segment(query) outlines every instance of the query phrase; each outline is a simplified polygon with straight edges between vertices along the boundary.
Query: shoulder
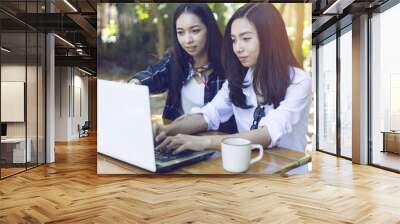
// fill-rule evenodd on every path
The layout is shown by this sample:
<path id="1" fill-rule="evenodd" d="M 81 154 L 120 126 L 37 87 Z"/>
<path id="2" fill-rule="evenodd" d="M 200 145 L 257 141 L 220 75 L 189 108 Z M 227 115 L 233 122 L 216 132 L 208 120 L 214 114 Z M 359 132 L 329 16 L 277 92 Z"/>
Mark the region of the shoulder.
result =
<path id="1" fill-rule="evenodd" d="M 310 92 L 312 87 L 312 83 L 310 75 L 302 69 L 294 67 L 291 67 L 290 71 L 291 77 L 291 82 L 288 88 L 287 93 L 289 95 L 296 98 L 298 97 L 302 97 L 308 95 L 309 95 Z"/>
<path id="2" fill-rule="evenodd" d="M 300 68 L 296 67 L 291 67 L 289 71 L 290 73 L 290 77 L 291 83 L 289 84 L 298 84 L 302 83 L 307 84 L 311 84 L 311 79 L 310 74 L 306 72 Z"/>
<path id="3" fill-rule="evenodd" d="M 161 61 L 168 62 L 171 60 L 172 60 L 173 56 L 173 54 L 172 49 L 168 49 L 161 58 Z"/>

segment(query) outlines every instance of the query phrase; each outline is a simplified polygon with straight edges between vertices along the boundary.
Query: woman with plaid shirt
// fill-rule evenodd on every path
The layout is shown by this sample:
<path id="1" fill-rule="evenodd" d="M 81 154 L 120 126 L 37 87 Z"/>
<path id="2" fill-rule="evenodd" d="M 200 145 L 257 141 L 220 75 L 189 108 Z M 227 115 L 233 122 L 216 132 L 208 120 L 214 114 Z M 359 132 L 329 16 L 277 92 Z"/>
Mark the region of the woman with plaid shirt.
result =
<path id="1" fill-rule="evenodd" d="M 133 77 L 129 82 L 148 86 L 151 93 L 160 93 L 168 91 L 168 95 L 163 113 L 163 119 L 173 120 L 189 112 L 193 107 L 200 107 L 211 101 L 217 93 L 225 80 L 224 72 L 221 64 L 220 57 L 222 42 L 222 36 L 212 12 L 207 4 L 201 3 L 192 4 L 185 3 L 179 5 L 175 11 L 173 21 L 173 47 L 155 64 L 148 66 L 147 69 L 136 74 Z M 219 127 L 219 131 L 229 133 L 233 133 L 237 132 L 236 123 L 233 115 L 229 120 L 225 122 Z"/>

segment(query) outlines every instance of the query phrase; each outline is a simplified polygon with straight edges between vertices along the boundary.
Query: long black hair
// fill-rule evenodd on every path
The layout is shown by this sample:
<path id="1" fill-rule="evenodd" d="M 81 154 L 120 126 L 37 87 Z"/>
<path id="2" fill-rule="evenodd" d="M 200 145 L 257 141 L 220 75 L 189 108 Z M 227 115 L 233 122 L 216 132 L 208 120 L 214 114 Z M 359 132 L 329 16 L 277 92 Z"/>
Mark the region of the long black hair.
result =
<path id="1" fill-rule="evenodd" d="M 224 39 L 223 52 L 223 65 L 229 81 L 230 99 L 235 106 L 246 109 L 255 105 L 247 105 L 246 98 L 242 90 L 250 84 L 243 84 L 247 69 L 240 62 L 233 50 L 231 35 L 231 29 L 233 21 L 240 18 L 247 18 L 256 28 L 260 45 L 259 53 L 253 73 L 253 85 L 257 94 L 263 96 L 264 101 L 263 104 L 273 104 L 274 108 L 277 108 L 286 95 L 286 91 L 290 83 L 290 70 L 294 67 L 301 67 L 295 58 L 291 50 L 284 22 L 278 10 L 271 3 L 248 3 L 237 10 L 230 19 L 226 27 Z"/>
<path id="2" fill-rule="evenodd" d="M 180 103 L 180 93 L 183 83 L 187 76 L 188 67 L 191 57 L 181 46 L 178 41 L 177 35 L 176 24 L 177 19 L 184 13 L 191 13 L 198 16 L 207 29 L 207 38 L 205 47 L 207 52 L 209 62 L 212 69 L 219 74 L 223 75 L 224 74 L 221 62 L 222 35 L 219 29 L 216 21 L 210 8 L 204 3 L 182 3 L 175 9 L 173 20 L 173 38 L 172 61 L 171 68 L 173 73 L 171 79 L 169 91 L 169 95 L 173 103 Z"/>

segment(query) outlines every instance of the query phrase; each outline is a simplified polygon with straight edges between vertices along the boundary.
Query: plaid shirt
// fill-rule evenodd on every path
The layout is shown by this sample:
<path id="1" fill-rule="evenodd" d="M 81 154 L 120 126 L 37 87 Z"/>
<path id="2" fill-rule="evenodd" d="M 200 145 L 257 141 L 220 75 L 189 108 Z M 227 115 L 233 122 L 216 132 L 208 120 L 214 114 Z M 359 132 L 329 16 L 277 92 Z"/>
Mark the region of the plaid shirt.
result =
<path id="1" fill-rule="evenodd" d="M 171 68 L 171 64 L 172 56 L 170 52 L 168 52 L 156 63 L 147 67 L 146 70 L 136 73 L 132 78 L 138 79 L 142 84 L 148 86 L 151 93 L 161 93 L 167 91 L 169 87 L 169 83 L 172 75 Z M 225 80 L 222 74 L 217 74 L 213 71 L 209 76 L 204 91 L 204 104 L 206 104 L 212 100 L 222 86 Z M 163 118 L 173 120 L 180 116 L 184 114 L 181 103 L 173 104 L 171 98 L 167 96 L 167 98 L 163 113 Z M 219 130 L 228 133 L 236 133 L 237 131 L 236 122 L 233 115 L 228 121 L 220 125 Z"/>

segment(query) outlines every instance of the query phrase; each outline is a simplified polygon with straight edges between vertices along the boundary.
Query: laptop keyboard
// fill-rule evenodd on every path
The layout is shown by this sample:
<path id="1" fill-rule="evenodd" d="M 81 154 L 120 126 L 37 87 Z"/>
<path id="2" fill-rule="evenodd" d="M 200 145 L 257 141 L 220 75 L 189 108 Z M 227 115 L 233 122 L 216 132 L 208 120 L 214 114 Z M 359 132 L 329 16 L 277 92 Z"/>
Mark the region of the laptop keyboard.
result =
<path id="1" fill-rule="evenodd" d="M 187 150 L 186 150 L 177 154 L 172 154 L 173 150 L 169 151 L 157 149 L 155 151 L 155 156 L 156 160 L 158 160 L 162 162 L 165 162 L 180 158 L 187 157 L 193 154 L 194 152 L 195 151 Z"/>

